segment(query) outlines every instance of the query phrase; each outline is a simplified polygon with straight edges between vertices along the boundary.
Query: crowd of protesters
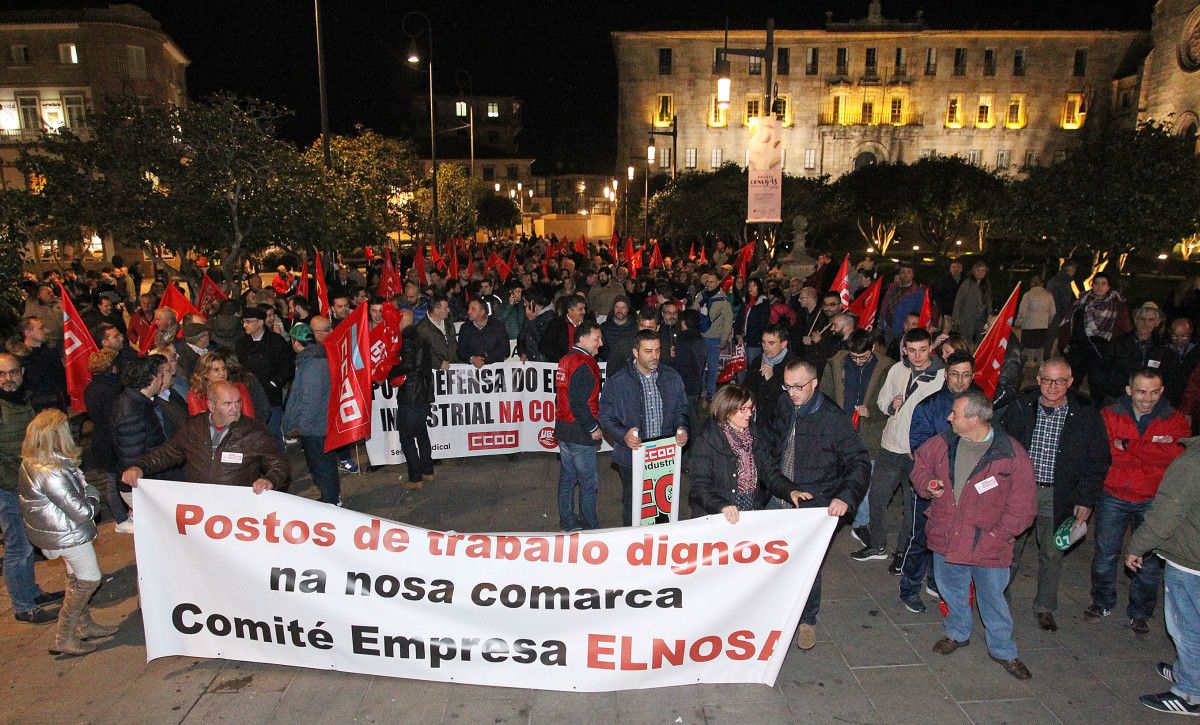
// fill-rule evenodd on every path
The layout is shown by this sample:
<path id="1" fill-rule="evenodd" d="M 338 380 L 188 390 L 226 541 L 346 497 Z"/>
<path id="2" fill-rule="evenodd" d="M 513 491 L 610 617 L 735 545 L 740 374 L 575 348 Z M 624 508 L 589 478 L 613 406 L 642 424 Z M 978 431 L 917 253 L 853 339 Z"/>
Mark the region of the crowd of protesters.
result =
<path id="1" fill-rule="evenodd" d="M 1166 622 L 1179 656 L 1157 670 L 1173 687 L 1141 701 L 1162 712 L 1200 712 L 1200 447 L 1186 447 L 1200 422 L 1200 349 L 1193 338 L 1200 302 L 1196 284 L 1186 284 L 1162 306 L 1149 302 L 1130 310 L 1114 276 L 1067 261 L 1051 279 L 1028 278 L 995 370 L 977 370 L 974 355 L 996 321 L 998 297 L 987 262 L 953 260 L 934 278 L 923 280 L 902 261 L 883 279 L 872 258 L 842 269 L 827 252 L 801 277 L 724 245 L 665 259 L 654 249 L 525 237 L 516 242 L 450 245 L 427 260 L 396 256 L 405 273 L 389 280 L 391 258 L 369 257 L 364 267 L 332 264 L 322 286 L 283 264 L 272 274 L 214 275 L 232 295 L 182 319 L 158 304 L 169 280 L 143 280 L 120 260 L 98 273 L 71 270 L 25 281 L 25 313 L 0 362 L 0 520 L 4 527 L 4 572 L 18 621 L 46 622 L 63 594 L 41 591 L 33 575 L 32 545 L 66 561 L 71 586 L 61 607 L 55 651 L 82 655 L 113 630 L 90 621 L 86 606 L 99 574 L 91 547 L 101 492 L 122 533 L 134 532 L 130 490 L 143 476 L 286 490 L 292 477 L 285 446 L 297 442 L 322 502 L 341 506 L 339 470 L 357 471 L 350 447 L 325 452 L 330 376 L 323 340 L 360 305 L 368 306 L 371 330 L 387 328 L 395 338 L 380 372 L 398 391 L 397 427 L 407 466 L 400 485 L 417 491 L 436 477 L 425 416 L 434 397 L 433 375 L 455 363 L 480 367 L 513 358 L 557 364 L 555 435 L 560 447 L 559 526 L 566 532 L 616 525 L 598 518 L 600 443 L 611 443 L 624 527 L 633 523 L 632 452 L 645 441 L 674 436 L 686 449 L 685 478 L 693 515 L 718 514 L 737 525 L 741 512 L 767 508 L 819 508 L 845 521 L 860 544 L 854 562 L 887 561 L 903 606 L 924 613 L 923 593 L 945 603 L 945 633 L 933 650 L 947 656 L 970 641 L 972 601 L 979 607 L 989 654 L 1018 680 L 1033 677 L 1018 657 L 1008 588 L 1028 542 L 1038 549 L 1031 624 L 1054 633 L 1064 552 L 1086 523 L 1096 537 L 1086 620 L 1101 620 L 1117 609 L 1117 572 L 1133 573 L 1125 615 L 1132 637 L 1148 636 L 1160 586 L 1166 581 Z M 63 414 L 68 409 L 59 282 L 72 298 L 98 347 L 87 363 L 93 378 L 84 395 L 90 425 L 82 453 Z M 796 631 L 797 647 L 812 649 L 821 594 L 818 574 Z M 881 282 L 878 307 L 863 320 L 845 302 Z M 891 547 L 887 511 L 898 491 L 903 515 Z M 1125 561 L 1120 558 L 1128 528 L 1134 530 Z M 992 374 L 990 396 L 977 383 Z"/>

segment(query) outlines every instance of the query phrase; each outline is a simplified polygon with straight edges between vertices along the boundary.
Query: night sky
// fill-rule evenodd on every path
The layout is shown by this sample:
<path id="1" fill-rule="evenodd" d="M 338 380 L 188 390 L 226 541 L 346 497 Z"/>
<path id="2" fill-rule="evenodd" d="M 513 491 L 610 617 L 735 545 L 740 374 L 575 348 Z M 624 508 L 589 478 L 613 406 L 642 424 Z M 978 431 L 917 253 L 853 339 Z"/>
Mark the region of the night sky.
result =
<path id="1" fill-rule="evenodd" d="M 609 34 L 611 30 L 724 28 L 727 14 L 732 28 L 765 28 L 765 18 L 774 16 L 777 28 L 822 28 L 826 9 L 833 10 L 835 21 L 866 16 L 867 0 L 820 0 L 816 2 L 697 2 L 629 0 L 618 2 L 438 2 L 423 4 L 361 0 L 322 0 L 331 126 L 334 132 L 348 132 L 358 123 L 385 133 L 405 133 L 411 96 L 426 94 L 425 71 L 415 72 L 403 61 L 409 43 L 400 23 L 405 11 L 424 10 L 433 22 L 435 93 L 455 93 L 456 68 L 470 72 L 474 93 L 514 95 L 524 99 L 521 154 L 538 159 L 537 172 L 611 170 L 616 147 L 616 69 Z M 222 89 L 278 102 L 296 113 L 281 133 L 301 144 L 310 144 L 320 130 L 312 3 L 304 0 L 142 0 L 136 3 L 153 14 L 192 61 L 187 73 L 190 95 L 198 99 Z M 1149 29 L 1153 0 L 1002 0 L 985 4 L 958 0 L 884 0 L 884 17 L 907 20 L 923 8 L 927 25 L 934 28 L 1030 28 Z M 58 0 L 7 0 L 8 8 L 104 6 L 104 2 L 62 2 Z"/>

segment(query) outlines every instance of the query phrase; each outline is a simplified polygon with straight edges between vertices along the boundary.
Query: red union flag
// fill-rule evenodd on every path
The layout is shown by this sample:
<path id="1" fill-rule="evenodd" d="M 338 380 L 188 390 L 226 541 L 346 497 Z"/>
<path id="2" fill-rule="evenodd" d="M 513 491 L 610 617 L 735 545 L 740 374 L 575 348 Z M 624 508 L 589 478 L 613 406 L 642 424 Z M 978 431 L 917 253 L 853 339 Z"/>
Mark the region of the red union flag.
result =
<path id="1" fill-rule="evenodd" d="M 838 293 L 840 300 L 841 307 L 844 311 L 851 304 L 851 296 L 849 286 L 850 257 L 847 253 L 837 273 L 829 291 Z"/>
<path id="2" fill-rule="evenodd" d="M 85 411 L 84 392 L 92 377 L 87 365 L 89 356 L 98 349 L 96 343 L 87 329 L 60 281 L 59 285 L 64 319 L 64 362 L 71 410 L 77 412 Z"/>
<path id="3" fill-rule="evenodd" d="M 314 264 L 314 279 L 317 297 L 319 315 L 328 316 L 330 313 L 330 306 L 320 252 L 316 250 Z"/>
<path id="4" fill-rule="evenodd" d="M 223 301 L 229 299 L 228 295 L 205 273 L 203 276 L 196 305 L 200 310 L 205 310 L 214 301 Z"/>
<path id="5" fill-rule="evenodd" d="M 331 387 L 325 448 L 325 452 L 370 436 L 371 422 L 370 341 L 367 304 L 359 306 L 333 330 L 323 343 L 327 352 L 331 381 Z"/>
<path id="6" fill-rule="evenodd" d="M 402 318 L 401 313 L 391 303 L 382 304 L 383 321 L 370 330 L 369 334 L 370 342 L 371 382 L 381 382 L 386 378 L 388 373 L 397 361 L 397 354 L 401 347 L 400 326 Z"/>
<path id="7" fill-rule="evenodd" d="M 157 309 L 168 308 L 175 312 L 176 321 L 182 323 L 184 317 L 190 314 L 204 316 L 178 288 L 173 282 L 167 286 L 159 305 Z M 158 331 L 156 323 L 140 342 L 140 353 L 145 354 L 154 347 Z M 176 337 L 182 337 L 182 325 L 181 323 Z"/>
<path id="8" fill-rule="evenodd" d="M 1017 305 L 1020 283 L 1018 283 L 975 352 L 976 370 L 975 382 L 990 398 L 994 398 L 998 383 L 1000 371 L 1004 363 Z"/>
<path id="9" fill-rule="evenodd" d="M 932 318 L 932 311 L 930 295 L 930 291 L 926 287 L 922 304 L 919 314 L 918 327 L 926 330 Z"/>
<path id="10" fill-rule="evenodd" d="M 858 318 L 858 329 L 872 330 L 874 325 L 879 304 L 882 279 L 880 276 L 848 306 L 848 311 L 855 314 Z"/>

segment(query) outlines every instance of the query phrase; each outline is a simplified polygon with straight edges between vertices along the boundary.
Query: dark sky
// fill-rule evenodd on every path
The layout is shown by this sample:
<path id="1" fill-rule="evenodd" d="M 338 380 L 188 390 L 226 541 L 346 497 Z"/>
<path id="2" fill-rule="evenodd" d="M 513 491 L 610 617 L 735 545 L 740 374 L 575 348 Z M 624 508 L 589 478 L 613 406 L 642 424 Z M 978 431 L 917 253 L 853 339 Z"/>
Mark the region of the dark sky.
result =
<path id="1" fill-rule="evenodd" d="M 433 23 L 435 91 L 455 92 L 455 69 L 469 71 L 475 93 L 516 95 L 524 99 L 522 153 L 538 159 L 542 173 L 558 168 L 606 172 L 612 167 L 616 144 L 616 72 L 609 32 L 616 29 L 723 28 L 727 15 L 733 28 L 765 28 L 765 18 L 774 16 L 777 28 L 821 28 L 826 8 L 834 11 L 835 21 L 866 16 L 867 0 L 720 2 L 625 0 L 618 2 L 437 2 L 421 4 L 367 0 L 322 0 L 331 125 L 334 132 L 349 132 L 357 122 L 385 133 L 402 133 L 412 95 L 426 93 L 426 75 L 412 71 L 403 60 L 408 42 L 400 20 L 409 9 L 426 11 Z M 142 0 L 136 3 L 153 14 L 193 62 L 187 73 L 191 97 L 200 98 L 220 89 L 256 96 L 288 106 L 296 115 L 282 132 L 299 143 L 309 144 L 320 130 L 312 2 L 301 0 Z M 955 0 L 884 0 L 884 16 L 909 20 L 920 7 L 930 28 L 1030 28 L 1149 29 L 1153 0 L 1006 0 L 984 3 Z M 12 8 L 103 6 L 104 2 L 63 2 L 59 0 L 6 0 Z"/>

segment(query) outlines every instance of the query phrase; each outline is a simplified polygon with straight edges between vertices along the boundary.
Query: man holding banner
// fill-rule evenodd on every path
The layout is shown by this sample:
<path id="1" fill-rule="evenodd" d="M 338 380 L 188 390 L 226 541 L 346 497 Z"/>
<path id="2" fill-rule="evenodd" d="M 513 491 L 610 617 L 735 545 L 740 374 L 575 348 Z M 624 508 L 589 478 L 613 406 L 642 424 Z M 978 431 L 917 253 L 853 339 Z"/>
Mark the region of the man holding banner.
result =
<path id="1" fill-rule="evenodd" d="M 657 332 L 640 329 L 634 336 L 633 345 L 634 366 L 627 366 L 606 380 L 600 395 L 600 424 L 611 439 L 613 447 L 612 458 L 619 471 L 622 491 L 622 522 L 625 527 L 632 525 L 632 449 L 639 447 L 643 442 L 674 434 L 680 446 L 686 445 L 690 425 L 687 399 L 682 380 L 674 369 L 660 366 L 660 342 Z"/>
<path id="2" fill-rule="evenodd" d="M 559 361 L 555 376 L 555 417 L 554 434 L 559 446 L 560 468 L 558 487 L 558 504 L 561 528 L 565 532 L 600 528 L 596 507 L 596 496 L 598 487 L 597 450 L 603 435 L 598 419 L 601 373 L 595 357 L 604 341 L 600 329 L 593 321 L 584 319 L 577 327 L 572 350 Z M 575 486 L 579 484 L 579 515 L 575 513 Z"/>

